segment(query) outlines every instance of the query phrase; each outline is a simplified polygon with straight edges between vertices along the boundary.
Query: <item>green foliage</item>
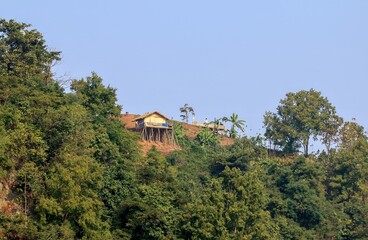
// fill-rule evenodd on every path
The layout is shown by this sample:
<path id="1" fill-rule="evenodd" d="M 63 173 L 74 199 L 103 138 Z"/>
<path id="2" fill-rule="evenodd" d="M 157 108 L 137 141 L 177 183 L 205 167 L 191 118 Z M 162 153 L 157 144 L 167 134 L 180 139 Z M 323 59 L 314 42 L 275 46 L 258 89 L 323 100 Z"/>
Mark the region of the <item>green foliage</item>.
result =
<path id="1" fill-rule="evenodd" d="M 118 118 L 122 108 L 116 102 L 116 90 L 103 85 L 101 78 L 94 73 L 89 77 L 72 83 L 72 92 L 67 94 L 52 77 L 51 64 L 59 59 L 59 53 L 48 50 L 42 35 L 25 24 L 1 20 L 0 43 L 0 239 L 367 239 L 368 215 L 368 142 L 363 127 L 354 122 L 343 123 L 327 100 L 314 90 L 289 93 L 278 108 L 276 113 L 265 113 L 266 137 L 286 153 L 295 153 L 303 144 L 305 156 L 308 152 L 307 145 L 310 137 L 320 137 L 328 150 L 315 157 L 270 157 L 261 138 L 237 138 L 236 128 L 242 130 L 244 122 L 233 113 L 230 135 L 235 138 L 234 144 L 228 147 L 221 147 L 215 134 L 205 128 L 192 141 L 184 133 L 181 125 L 175 125 L 175 138 L 184 149 L 164 156 L 153 148 L 145 156 L 138 145 L 139 134 L 126 130 Z M 7 64 L 11 61 L 15 66 L 8 71 Z"/>
<path id="2" fill-rule="evenodd" d="M 92 76 L 88 77 L 84 80 L 85 79 L 77 80 L 73 81 L 71 85 L 71 89 L 75 91 L 80 103 L 84 106 L 90 111 L 91 115 L 98 119 L 100 118 L 113 117 L 118 117 L 121 111 L 121 106 L 116 104 L 117 99 L 116 94 L 116 89 L 114 89 L 109 86 L 106 88 L 102 83 L 102 78 L 97 75 L 96 73 L 92 72 Z"/>
<path id="3" fill-rule="evenodd" d="M 342 127 L 339 131 L 340 141 L 341 141 L 340 148 L 346 150 L 353 149 L 357 142 L 360 141 L 365 141 L 363 140 L 367 138 L 364 134 L 364 128 L 352 120 L 351 122 L 345 122 Z"/>
<path id="4" fill-rule="evenodd" d="M 330 144 L 332 137 L 337 133 L 338 123 L 340 118 L 336 115 L 335 109 L 325 97 L 321 96 L 321 93 L 312 89 L 308 91 L 303 90 L 296 93 L 290 93 L 286 94 L 286 98 L 281 100 L 276 113 L 266 112 L 264 119 L 264 124 L 266 128 L 265 136 L 276 146 L 280 147 L 287 153 L 296 153 L 300 145 L 302 145 L 304 150 L 304 155 L 307 157 L 310 138 L 313 137 L 316 141 L 318 136 L 323 136 L 325 144 Z"/>
<path id="5" fill-rule="evenodd" d="M 98 192 L 102 187 L 103 172 L 101 166 L 92 157 L 92 152 L 89 146 L 94 137 L 94 133 L 86 111 L 81 105 L 73 105 L 60 109 L 70 126 L 68 134 L 64 140 L 48 169 L 47 176 L 45 183 L 45 190 L 39 198 L 39 203 L 35 211 L 39 217 L 41 223 L 62 224 L 70 223 L 71 229 L 77 236 L 95 239 L 106 234 L 107 239 L 108 225 L 101 218 L 103 211 L 103 205 L 102 201 L 98 199 Z"/>
<path id="6" fill-rule="evenodd" d="M 238 114 L 233 113 L 229 118 L 225 117 L 224 116 L 223 121 L 232 123 L 231 124 L 231 127 L 229 131 L 229 137 L 231 138 L 235 138 L 238 136 L 238 132 L 235 130 L 237 129 L 241 131 L 242 132 L 244 132 L 244 128 L 245 122 L 246 121 L 238 119 Z"/>
<path id="7" fill-rule="evenodd" d="M 203 128 L 197 135 L 195 138 L 195 140 L 200 146 L 205 147 L 210 147 L 215 148 L 219 143 L 220 142 L 218 138 L 213 132 L 206 128 Z"/>
<path id="8" fill-rule="evenodd" d="M 269 212 L 265 210 L 268 199 L 264 186 L 257 176 L 259 171 L 255 169 L 244 174 L 238 168 L 225 168 L 220 179 L 212 179 L 202 194 L 201 198 L 194 201 L 186 206 L 188 213 L 186 213 L 187 222 L 183 227 L 185 238 L 198 239 L 241 239 L 245 238 L 258 239 L 269 239 L 278 235 L 276 226 L 272 222 Z"/>
<path id="9" fill-rule="evenodd" d="M 227 167 L 233 168 L 235 167 L 240 169 L 244 171 L 248 170 L 250 162 L 255 160 L 261 161 L 267 157 L 267 152 L 265 148 L 255 139 L 244 137 L 236 140 L 233 145 L 230 146 L 227 155 L 218 157 L 215 161 L 212 166 L 212 173 L 217 174 L 223 170 Z"/>
<path id="10" fill-rule="evenodd" d="M 337 115 L 333 115 L 325 122 L 324 123 L 321 128 L 320 134 L 322 138 L 322 142 L 326 147 L 327 152 L 330 153 L 331 149 L 334 144 L 338 143 L 339 139 L 339 130 L 341 126 L 343 123 L 343 119 L 337 116 Z"/>
<path id="11" fill-rule="evenodd" d="M 120 228 L 126 233 L 122 235 L 128 236 L 131 239 L 170 239 L 174 238 L 176 225 L 178 221 L 178 210 L 175 206 L 176 194 L 175 182 L 176 172 L 174 168 L 170 166 L 164 157 L 153 148 L 147 154 L 147 158 L 142 161 L 138 166 L 137 185 L 133 194 L 126 200 L 121 203 L 121 207 L 119 211 L 117 223 Z"/>
<path id="12" fill-rule="evenodd" d="M 10 74 L 23 78 L 40 77 L 42 74 L 43 80 L 48 81 L 52 75 L 50 72 L 51 67 L 54 62 L 60 60 L 60 52 L 54 51 L 49 51 L 41 33 L 33 29 L 29 30 L 30 24 L 20 23 L 13 20 L 7 21 L 3 19 L 0 19 L 0 69 L 2 73 L 8 72 Z"/>
<path id="13" fill-rule="evenodd" d="M 3 123 L 1 121 L 0 123 L 0 179 L 1 179 L 7 176 L 9 172 L 14 166 L 14 161 L 6 156 L 6 150 L 7 146 L 11 143 L 8 141 L 10 141 L 6 131 Z"/>
<path id="14" fill-rule="evenodd" d="M 182 147 L 187 147 L 191 145 L 190 140 L 188 136 L 184 133 L 184 130 L 182 124 L 179 122 L 173 122 L 174 128 L 174 137 L 177 144 Z"/>
<path id="15" fill-rule="evenodd" d="M 342 142 L 341 147 L 337 153 L 330 157 L 328 166 L 329 178 L 326 184 L 328 196 L 332 203 L 340 210 L 341 222 L 342 236 L 347 239 L 363 239 L 368 237 L 367 233 L 362 229 L 366 229 L 368 220 L 367 215 L 367 205 L 366 200 L 368 196 L 368 144 L 366 136 L 364 136 L 362 127 L 354 123 L 346 123 L 342 130 Z"/>

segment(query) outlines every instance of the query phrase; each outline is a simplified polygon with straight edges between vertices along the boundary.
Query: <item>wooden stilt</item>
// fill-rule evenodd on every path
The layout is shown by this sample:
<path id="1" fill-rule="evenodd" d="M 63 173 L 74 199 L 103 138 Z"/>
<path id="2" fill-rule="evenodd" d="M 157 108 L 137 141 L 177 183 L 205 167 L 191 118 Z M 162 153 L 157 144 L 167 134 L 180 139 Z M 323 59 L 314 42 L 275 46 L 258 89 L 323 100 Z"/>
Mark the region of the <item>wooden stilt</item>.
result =
<path id="1" fill-rule="evenodd" d="M 155 142 L 160 142 L 166 144 L 170 144 L 175 145 L 177 144 L 177 140 L 174 134 L 173 126 L 171 127 L 167 127 L 167 128 L 159 126 L 160 127 L 150 126 L 145 125 L 140 128 L 136 130 L 141 133 L 140 134 L 141 138 L 142 141 Z"/>

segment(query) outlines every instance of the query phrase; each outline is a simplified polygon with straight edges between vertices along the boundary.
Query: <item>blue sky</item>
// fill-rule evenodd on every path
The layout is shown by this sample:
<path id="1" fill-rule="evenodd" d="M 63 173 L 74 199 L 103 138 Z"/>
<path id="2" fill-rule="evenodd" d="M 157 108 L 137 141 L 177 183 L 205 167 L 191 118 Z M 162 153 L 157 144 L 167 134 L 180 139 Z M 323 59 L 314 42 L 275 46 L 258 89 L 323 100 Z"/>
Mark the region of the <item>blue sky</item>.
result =
<path id="1" fill-rule="evenodd" d="M 93 70 L 102 77 L 106 83 L 117 89 L 119 103 L 123 105 L 123 112 L 140 113 L 157 110 L 170 117 L 179 119 L 179 108 L 187 103 L 195 109 L 197 121 L 228 116 L 234 112 L 247 122 L 247 135 L 263 133 L 262 124 L 264 111 L 275 111 L 280 99 L 287 93 L 312 88 L 322 92 L 336 108 L 339 115 L 348 120 L 354 118 L 367 129 L 368 49 L 368 0 L 310 0 L 300 1 L 296 0 L 218 1 L 212 0 L 188 1 L 83 1 L 61 1 L 14 1 L 3 1 L 0 10 L 0 17 L 28 23 L 44 34 L 49 48 L 62 51 L 63 59 L 55 69 L 58 76 L 66 75 L 77 79 L 88 76 Z"/>

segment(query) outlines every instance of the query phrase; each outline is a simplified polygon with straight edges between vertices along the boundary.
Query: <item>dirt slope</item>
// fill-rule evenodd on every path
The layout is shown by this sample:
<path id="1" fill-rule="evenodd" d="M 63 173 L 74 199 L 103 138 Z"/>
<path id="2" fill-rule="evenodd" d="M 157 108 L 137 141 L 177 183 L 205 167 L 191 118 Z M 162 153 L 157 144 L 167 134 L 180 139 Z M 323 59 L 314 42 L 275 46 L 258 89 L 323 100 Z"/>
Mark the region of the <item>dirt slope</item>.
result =
<path id="1" fill-rule="evenodd" d="M 189 138 L 194 139 L 197 134 L 201 131 L 201 127 L 190 124 L 180 122 L 182 123 L 179 124 L 182 124 L 183 128 L 185 133 Z M 234 141 L 235 140 L 224 135 L 219 135 L 218 138 L 219 136 L 221 146 L 227 146 L 233 144 Z"/>
<path id="2" fill-rule="evenodd" d="M 0 182 L 0 215 L 9 216 L 15 214 L 15 213 L 20 212 L 21 208 L 17 203 L 15 200 L 16 196 L 15 195 L 12 191 L 11 188 L 14 183 L 14 175 L 12 174 L 8 179 L 1 181 Z M 1 231 L 0 234 L 0 239 L 2 239 L 1 236 Z"/>
<path id="3" fill-rule="evenodd" d="M 141 149 L 144 155 L 153 147 L 154 147 L 160 152 L 165 155 L 167 155 L 172 152 L 177 150 L 181 150 L 180 146 L 167 144 L 162 143 L 158 142 L 154 142 L 140 141 L 139 144 L 141 145 Z"/>

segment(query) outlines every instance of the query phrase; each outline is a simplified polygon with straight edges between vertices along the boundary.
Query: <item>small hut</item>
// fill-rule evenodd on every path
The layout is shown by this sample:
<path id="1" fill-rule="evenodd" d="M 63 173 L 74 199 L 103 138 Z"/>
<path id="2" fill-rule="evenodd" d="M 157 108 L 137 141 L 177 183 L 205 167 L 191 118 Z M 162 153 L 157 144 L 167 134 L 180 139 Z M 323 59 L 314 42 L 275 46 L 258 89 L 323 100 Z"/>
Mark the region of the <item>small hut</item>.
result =
<path id="1" fill-rule="evenodd" d="M 226 129 L 225 130 L 225 125 L 221 124 L 223 123 L 218 124 L 214 123 L 210 123 L 202 122 L 204 123 L 194 121 L 192 124 L 196 126 L 202 127 L 203 128 L 207 128 L 212 131 L 216 132 L 225 133 Z"/>
<path id="2" fill-rule="evenodd" d="M 151 112 L 132 119 L 135 124 L 135 129 L 141 133 L 141 139 L 144 141 L 150 141 L 174 144 L 174 138 L 173 125 L 169 123 L 169 119 L 166 116 L 156 111 L 155 112 Z"/>

